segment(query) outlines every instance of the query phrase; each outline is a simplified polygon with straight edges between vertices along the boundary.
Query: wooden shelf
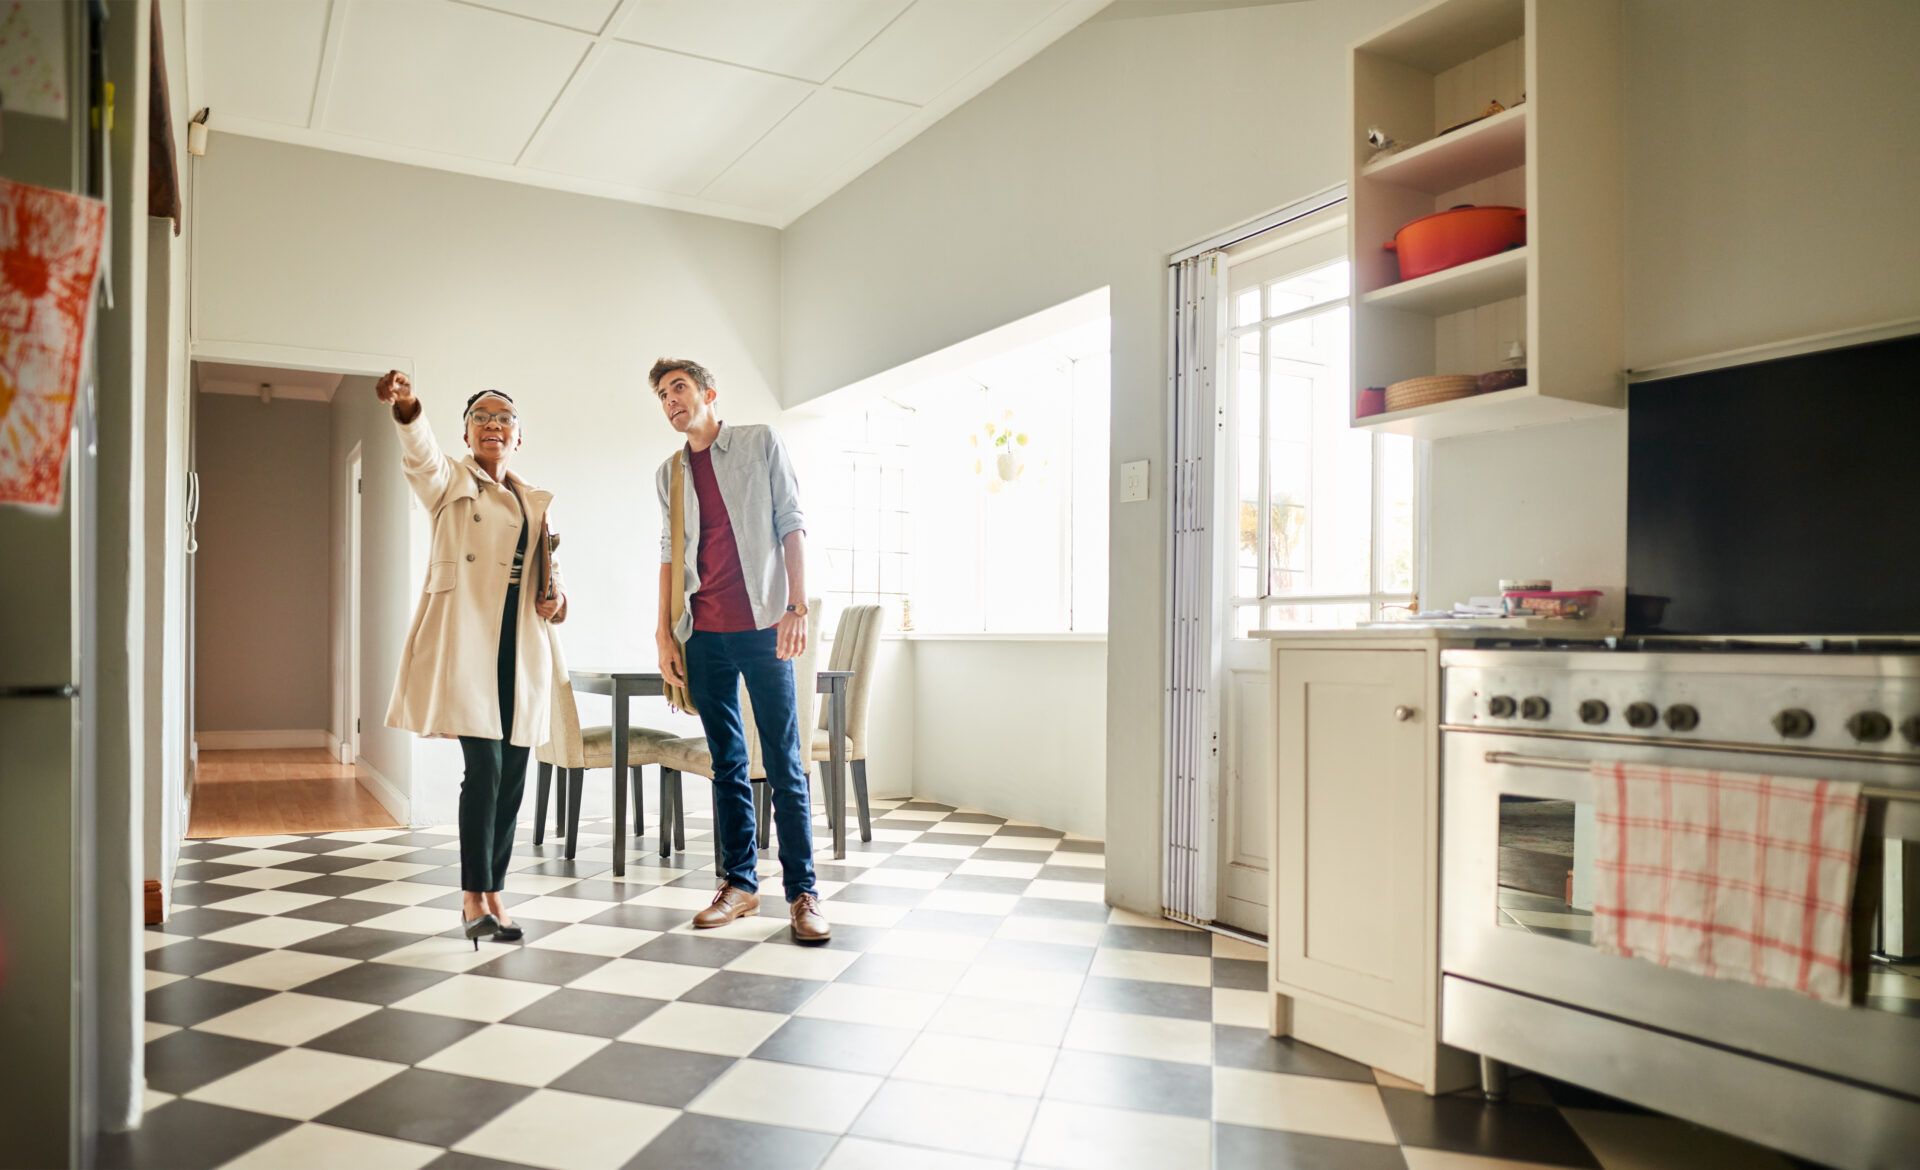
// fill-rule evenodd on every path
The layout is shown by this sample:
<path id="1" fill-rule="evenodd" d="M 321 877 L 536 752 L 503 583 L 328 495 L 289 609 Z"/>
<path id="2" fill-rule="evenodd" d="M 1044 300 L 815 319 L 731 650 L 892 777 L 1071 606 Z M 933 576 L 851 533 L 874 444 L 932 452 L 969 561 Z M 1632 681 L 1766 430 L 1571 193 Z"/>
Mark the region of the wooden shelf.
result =
<path id="1" fill-rule="evenodd" d="M 1354 428 L 1431 439 L 1569 421 L 1614 413 L 1616 408 L 1579 401 L 1543 396 L 1527 385 L 1353 420 Z"/>
<path id="2" fill-rule="evenodd" d="M 1415 279 L 1392 284 L 1363 295 L 1362 301 L 1365 305 L 1439 316 L 1527 294 L 1528 249 L 1521 247 Z"/>
<path id="3" fill-rule="evenodd" d="M 1522 104 L 1447 134 L 1405 149 L 1368 164 L 1359 172 L 1363 178 L 1384 181 L 1435 195 L 1525 165 L 1525 130 L 1528 107 Z"/>

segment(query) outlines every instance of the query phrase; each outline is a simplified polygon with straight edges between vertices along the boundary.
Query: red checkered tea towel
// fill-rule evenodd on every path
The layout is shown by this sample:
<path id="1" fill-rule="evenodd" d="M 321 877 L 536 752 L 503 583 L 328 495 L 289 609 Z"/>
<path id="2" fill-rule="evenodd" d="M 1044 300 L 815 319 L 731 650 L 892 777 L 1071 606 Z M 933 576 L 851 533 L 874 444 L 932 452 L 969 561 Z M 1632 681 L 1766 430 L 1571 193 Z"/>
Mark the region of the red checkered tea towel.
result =
<path id="1" fill-rule="evenodd" d="M 1791 989 L 1828 1002 L 1845 1005 L 1850 991 L 1850 910 L 1866 808 L 1857 783 L 1596 761 L 1591 770 L 1599 832 L 1593 938 L 1598 949 L 1710 976 Z"/>

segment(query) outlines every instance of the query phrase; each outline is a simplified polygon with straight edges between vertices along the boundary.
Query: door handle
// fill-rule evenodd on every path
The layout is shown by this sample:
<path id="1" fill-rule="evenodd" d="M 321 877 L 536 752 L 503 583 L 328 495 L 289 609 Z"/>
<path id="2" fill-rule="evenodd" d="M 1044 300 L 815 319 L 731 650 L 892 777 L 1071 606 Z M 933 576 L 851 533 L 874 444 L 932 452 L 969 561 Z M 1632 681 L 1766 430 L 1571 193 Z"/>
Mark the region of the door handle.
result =
<path id="1" fill-rule="evenodd" d="M 1417 716 L 1417 709 L 1410 706 L 1402 705 L 1394 707 L 1393 716 L 1397 721 L 1404 722 L 1412 721 Z"/>

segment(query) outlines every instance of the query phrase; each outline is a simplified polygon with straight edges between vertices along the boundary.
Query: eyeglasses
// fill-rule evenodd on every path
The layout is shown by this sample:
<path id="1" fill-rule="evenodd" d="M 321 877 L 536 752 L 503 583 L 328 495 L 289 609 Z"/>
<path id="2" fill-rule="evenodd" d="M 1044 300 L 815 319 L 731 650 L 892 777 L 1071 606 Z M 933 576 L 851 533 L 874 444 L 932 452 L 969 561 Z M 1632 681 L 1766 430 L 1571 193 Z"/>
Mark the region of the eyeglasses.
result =
<path id="1" fill-rule="evenodd" d="M 490 423 L 511 427 L 517 423 L 517 414 L 510 412 L 491 413 L 483 411 L 473 411 L 468 416 L 469 420 L 484 426 Z"/>

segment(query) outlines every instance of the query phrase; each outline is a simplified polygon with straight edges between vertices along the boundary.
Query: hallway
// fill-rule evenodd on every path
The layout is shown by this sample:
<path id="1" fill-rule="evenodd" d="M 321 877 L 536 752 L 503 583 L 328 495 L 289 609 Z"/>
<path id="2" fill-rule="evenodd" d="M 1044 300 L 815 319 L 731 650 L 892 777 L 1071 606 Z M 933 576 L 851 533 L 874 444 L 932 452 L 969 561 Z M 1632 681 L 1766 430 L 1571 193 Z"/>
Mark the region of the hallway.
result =
<path id="1" fill-rule="evenodd" d="M 360 783 L 361 771 L 354 765 L 341 764 L 322 748 L 203 750 L 199 754 L 188 839 L 199 839 L 401 828 L 389 811 Z M 192 857 L 190 847 L 181 856 Z"/>
<path id="2" fill-rule="evenodd" d="M 138 1133 L 108 1140 L 103 1165 L 186 1167 L 687 1167 L 893 1168 L 1311 1166 L 1445 1170 L 1708 1165 L 1785 1168 L 1778 1156 L 1565 1087 L 1521 1077 L 1510 1103 L 1490 1107 L 1471 1094 L 1432 1099 L 1353 1062 L 1267 1035 L 1261 948 L 1104 906 L 1102 843 L 925 801 L 875 800 L 875 839 L 818 868 L 836 938 L 820 950 L 794 947 L 775 894 L 761 917 L 695 935 L 686 921 L 711 896 L 710 825 L 694 784 L 687 850 L 662 867 L 650 841 L 622 881 L 612 879 L 606 822 L 584 825 L 577 862 L 523 834 L 508 890 L 528 943 L 472 947 L 458 936 L 457 851 L 453 828 L 261 836 L 189 843 L 178 873 L 174 919 L 147 932 L 148 1120 Z M 1670 1158 L 1678 1141 L 1699 1161 Z M 777 889 L 777 862 L 761 870 Z"/>

